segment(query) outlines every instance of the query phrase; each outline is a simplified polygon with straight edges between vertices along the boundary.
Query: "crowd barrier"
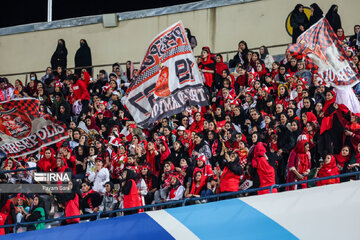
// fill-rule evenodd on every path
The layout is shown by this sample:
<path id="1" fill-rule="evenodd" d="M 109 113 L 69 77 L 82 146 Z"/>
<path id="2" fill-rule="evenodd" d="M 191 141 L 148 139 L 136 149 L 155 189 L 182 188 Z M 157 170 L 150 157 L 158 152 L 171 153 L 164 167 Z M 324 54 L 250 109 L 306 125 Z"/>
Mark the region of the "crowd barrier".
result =
<path id="1" fill-rule="evenodd" d="M 108 216 L 112 214 L 120 213 L 125 212 L 142 209 L 146 210 L 148 209 L 153 210 L 160 209 L 164 207 L 169 208 L 179 206 L 186 206 L 187 202 L 188 204 L 204 200 L 209 200 L 216 201 L 227 198 L 244 197 L 244 194 L 257 192 L 263 190 L 269 190 L 270 194 L 274 188 L 283 188 L 288 186 L 299 185 L 305 183 L 312 183 L 323 180 L 327 180 L 337 178 L 345 178 L 357 176 L 360 176 L 360 171 L 356 172 L 346 173 L 338 175 L 325 177 L 321 178 L 315 178 L 291 183 L 277 184 L 265 187 L 243 190 L 235 192 L 231 192 L 218 194 L 210 196 L 194 198 L 187 198 L 180 200 L 172 201 L 161 203 L 147 205 L 138 207 L 123 209 L 118 209 L 110 211 L 104 211 L 96 213 L 80 215 L 68 217 L 61 217 L 52 219 L 48 219 L 40 221 L 30 222 L 24 222 L 13 224 L 4 225 L 0 226 L 2 228 L 13 227 L 15 232 L 19 227 L 24 226 L 42 223 L 51 223 L 58 222 L 59 226 L 62 221 L 71 219 L 80 218 L 82 219 L 87 218 L 96 217 L 96 219 L 100 219 L 102 214 Z M 16 170 L 10 170 L 14 172 Z M 0 172 L 1 173 L 5 171 Z"/>

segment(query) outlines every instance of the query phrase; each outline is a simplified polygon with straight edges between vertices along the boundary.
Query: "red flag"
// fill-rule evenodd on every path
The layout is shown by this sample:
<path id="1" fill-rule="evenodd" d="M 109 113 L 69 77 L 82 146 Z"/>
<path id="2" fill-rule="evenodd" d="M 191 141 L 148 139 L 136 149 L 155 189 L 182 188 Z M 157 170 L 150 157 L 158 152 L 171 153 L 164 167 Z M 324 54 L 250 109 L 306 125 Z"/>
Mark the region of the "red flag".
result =
<path id="1" fill-rule="evenodd" d="M 39 100 L 31 98 L 27 98 L 23 99 L 16 99 L 0 103 L 0 150 L 4 152 L 9 157 L 18 157 L 27 155 L 35 152 L 42 147 L 50 145 L 62 140 L 67 137 L 66 127 L 63 123 L 56 121 L 50 116 L 39 111 Z"/>

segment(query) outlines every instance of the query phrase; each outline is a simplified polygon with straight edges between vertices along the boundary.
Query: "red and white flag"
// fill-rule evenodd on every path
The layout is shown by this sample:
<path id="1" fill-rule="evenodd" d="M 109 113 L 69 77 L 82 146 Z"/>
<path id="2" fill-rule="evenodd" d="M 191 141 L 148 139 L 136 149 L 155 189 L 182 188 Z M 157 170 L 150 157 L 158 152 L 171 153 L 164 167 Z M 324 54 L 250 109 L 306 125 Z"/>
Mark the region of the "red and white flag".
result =
<path id="1" fill-rule="evenodd" d="M 64 139 L 67 137 L 66 125 L 57 121 L 49 115 L 41 113 L 39 110 L 40 101 L 33 98 L 25 98 L 23 99 L 16 99 L 0 103 L 0 150 L 4 152 L 9 157 L 14 157 L 14 158 L 28 155 L 37 151 L 41 148 L 55 143 Z"/>
<path id="2" fill-rule="evenodd" d="M 350 111 L 357 113 L 360 112 L 360 105 L 352 89 L 353 86 L 359 83 L 359 75 L 355 70 L 354 65 L 346 55 L 345 51 L 326 18 L 322 18 L 301 35 L 297 38 L 297 43 L 289 46 L 288 50 L 291 55 L 299 59 L 304 58 L 306 67 L 311 70 L 313 74 L 318 74 L 318 79 L 335 88 L 337 95 L 337 103 L 346 105 Z"/>
<path id="3" fill-rule="evenodd" d="M 123 102 L 139 126 L 146 127 L 159 119 L 173 115 L 183 111 L 186 107 L 195 105 L 202 106 L 208 105 L 208 98 L 203 85 L 203 77 L 199 70 L 194 56 L 183 26 L 182 22 L 179 21 L 156 36 L 149 46 L 140 67 L 138 75 L 127 91 L 126 95 L 123 99 Z"/>

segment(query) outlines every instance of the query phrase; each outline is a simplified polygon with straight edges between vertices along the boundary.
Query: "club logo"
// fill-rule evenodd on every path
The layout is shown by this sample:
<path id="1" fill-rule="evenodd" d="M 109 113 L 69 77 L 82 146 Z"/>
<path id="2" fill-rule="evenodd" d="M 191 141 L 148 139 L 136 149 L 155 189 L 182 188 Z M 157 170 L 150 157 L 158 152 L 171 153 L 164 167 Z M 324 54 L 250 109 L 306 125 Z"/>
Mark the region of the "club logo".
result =
<path id="1" fill-rule="evenodd" d="M 170 95 L 171 93 L 170 89 L 169 88 L 169 70 L 167 66 L 163 66 L 165 67 L 162 67 L 159 77 L 156 83 L 155 90 L 155 92 L 156 96 L 161 97 L 166 97 Z"/>
<path id="2" fill-rule="evenodd" d="M 19 139 L 26 137 L 31 133 L 31 120 L 28 115 L 24 112 L 20 110 L 16 109 L 11 109 L 11 110 L 4 112 L 0 112 L 0 131 L 5 134 L 12 137 Z"/>

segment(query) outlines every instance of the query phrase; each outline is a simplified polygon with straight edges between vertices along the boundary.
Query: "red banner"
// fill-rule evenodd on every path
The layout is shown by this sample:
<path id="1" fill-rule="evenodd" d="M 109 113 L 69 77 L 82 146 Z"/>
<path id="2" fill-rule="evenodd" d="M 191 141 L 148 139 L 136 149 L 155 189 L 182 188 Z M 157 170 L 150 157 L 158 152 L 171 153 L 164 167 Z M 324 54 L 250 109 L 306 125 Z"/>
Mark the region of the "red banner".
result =
<path id="1" fill-rule="evenodd" d="M 39 112 L 39 100 L 31 98 L 26 98 L 24 99 L 16 99 L 0 103 L 0 150 L 4 152 L 9 157 L 21 157 L 36 152 L 41 148 L 55 143 L 62 140 L 67 137 L 66 125 L 57 121 L 49 115 Z"/>

